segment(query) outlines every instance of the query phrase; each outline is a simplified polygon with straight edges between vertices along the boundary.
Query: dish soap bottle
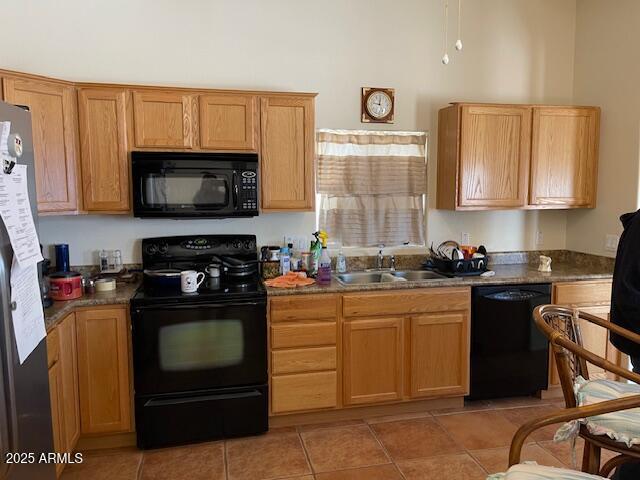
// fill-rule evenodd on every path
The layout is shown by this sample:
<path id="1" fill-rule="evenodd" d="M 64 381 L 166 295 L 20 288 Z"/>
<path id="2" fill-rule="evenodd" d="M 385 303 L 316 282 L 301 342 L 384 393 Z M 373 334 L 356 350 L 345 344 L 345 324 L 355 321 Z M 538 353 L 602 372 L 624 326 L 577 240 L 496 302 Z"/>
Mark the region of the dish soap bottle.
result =
<path id="1" fill-rule="evenodd" d="M 290 260 L 289 251 L 288 247 L 281 247 L 280 252 L 280 271 L 281 275 L 286 275 L 290 270 Z"/>
<path id="2" fill-rule="evenodd" d="M 337 258 L 336 265 L 336 269 L 338 273 L 346 273 L 347 270 L 346 259 L 342 249 L 340 249 Z"/>
<path id="3" fill-rule="evenodd" d="M 329 285 L 331 282 L 331 259 L 328 253 L 327 246 L 327 240 L 328 236 L 325 231 L 320 231 L 319 236 L 322 243 L 322 248 L 320 257 L 318 265 L 317 284 L 320 285 Z"/>

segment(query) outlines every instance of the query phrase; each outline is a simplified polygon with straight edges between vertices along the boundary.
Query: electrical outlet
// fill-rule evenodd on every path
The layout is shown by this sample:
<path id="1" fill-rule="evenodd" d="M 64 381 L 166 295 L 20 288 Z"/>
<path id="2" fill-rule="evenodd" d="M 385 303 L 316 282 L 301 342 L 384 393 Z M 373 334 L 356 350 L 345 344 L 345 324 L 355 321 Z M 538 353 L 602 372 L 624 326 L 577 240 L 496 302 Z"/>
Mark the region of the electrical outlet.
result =
<path id="1" fill-rule="evenodd" d="M 605 235 L 605 247 L 604 247 L 606 251 L 613 251 L 611 252 L 617 251 L 618 245 L 620 238 L 619 236 L 610 234 Z"/>
<path id="2" fill-rule="evenodd" d="M 537 231 L 535 237 L 535 244 L 538 246 L 543 245 L 544 241 L 544 236 L 542 231 Z"/>
<path id="3" fill-rule="evenodd" d="M 464 233 L 461 233 L 461 245 L 467 246 L 471 245 L 471 238 L 470 233 L 466 232 L 462 232 Z"/>

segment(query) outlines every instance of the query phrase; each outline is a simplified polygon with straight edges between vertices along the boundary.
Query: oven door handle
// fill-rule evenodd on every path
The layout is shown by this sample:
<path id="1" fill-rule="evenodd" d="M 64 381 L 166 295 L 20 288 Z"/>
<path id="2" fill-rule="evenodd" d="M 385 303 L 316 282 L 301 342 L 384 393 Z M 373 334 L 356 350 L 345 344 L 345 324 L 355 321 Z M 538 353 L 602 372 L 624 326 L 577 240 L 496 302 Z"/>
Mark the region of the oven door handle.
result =
<path id="1" fill-rule="evenodd" d="M 214 303 L 192 304 L 161 305 L 149 306 L 136 309 L 136 312 L 141 312 L 147 310 L 172 310 L 201 309 L 205 308 L 210 309 L 217 309 L 229 307 L 243 307 L 248 306 L 248 307 L 264 305 L 267 302 L 236 302 L 232 303 Z"/>
<path id="2" fill-rule="evenodd" d="M 168 399 L 152 399 L 147 401 L 144 405 L 146 407 L 162 407 L 172 405 L 177 405 L 195 403 L 199 403 L 205 401 L 216 401 L 232 399 L 253 398 L 261 396 L 261 392 L 257 390 L 252 390 L 247 392 L 203 395 L 192 397 L 188 397 Z"/>

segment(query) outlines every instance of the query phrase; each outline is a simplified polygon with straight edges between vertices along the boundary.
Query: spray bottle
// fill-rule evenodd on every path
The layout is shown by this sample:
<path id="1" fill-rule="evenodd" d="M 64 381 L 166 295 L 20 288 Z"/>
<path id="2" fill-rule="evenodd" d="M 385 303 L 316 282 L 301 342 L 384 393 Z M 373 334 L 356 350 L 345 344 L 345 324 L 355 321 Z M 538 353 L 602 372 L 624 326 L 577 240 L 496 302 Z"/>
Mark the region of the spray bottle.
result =
<path id="1" fill-rule="evenodd" d="M 322 243 L 322 247 L 321 254 L 318 265 L 318 273 L 316 281 L 318 285 L 329 285 L 331 282 L 331 259 L 328 253 L 327 246 L 327 242 L 328 236 L 325 231 L 319 231 L 319 237 Z"/>

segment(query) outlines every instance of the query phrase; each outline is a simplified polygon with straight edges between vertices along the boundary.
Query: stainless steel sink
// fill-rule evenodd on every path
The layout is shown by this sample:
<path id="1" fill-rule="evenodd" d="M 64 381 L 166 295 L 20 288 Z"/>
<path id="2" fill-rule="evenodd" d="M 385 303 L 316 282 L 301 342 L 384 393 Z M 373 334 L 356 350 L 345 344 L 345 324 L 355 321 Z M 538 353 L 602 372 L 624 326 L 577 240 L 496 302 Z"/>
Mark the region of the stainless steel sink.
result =
<path id="1" fill-rule="evenodd" d="M 340 283 L 347 285 L 361 285 L 402 281 L 426 281 L 448 278 L 433 272 L 420 270 L 411 271 L 379 271 L 357 272 L 339 274 L 335 276 Z"/>
<path id="2" fill-rule="evenodd" d="M 387 273 L 381 272 L 356 272 L 352 273 L 339 274 L 335 277 L 339 280 L 338 281 L 344 284 L 351 285 L 362 284 L 383 283 L 383 277 L 388 278 Z M 392 278 L 386 281 L 391 281 L 394 279 Z"/>
<path id="3" fill-rule="evenodd" d="M 412 271 L 400 271 L 392 272 L 392 274 L 398 277 L 404 278 L 408 281 L 434 280 L 448 278 L 432 271 L 419 270 Z"/>

